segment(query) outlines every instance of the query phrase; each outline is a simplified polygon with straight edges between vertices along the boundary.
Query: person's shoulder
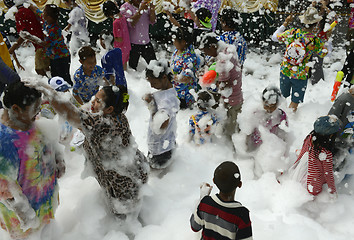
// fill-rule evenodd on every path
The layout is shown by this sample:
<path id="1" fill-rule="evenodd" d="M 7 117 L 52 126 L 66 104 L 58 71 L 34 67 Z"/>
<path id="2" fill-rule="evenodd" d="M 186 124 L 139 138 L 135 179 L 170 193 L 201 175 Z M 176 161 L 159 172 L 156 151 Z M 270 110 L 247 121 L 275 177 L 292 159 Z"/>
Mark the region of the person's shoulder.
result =
<path id="1" fill-rule="evenodd" d="M 76 71 L 75 69 L 74 76 L 78 76 L 82 75 L 83 70 L 83 66 L 81 64 L 80 66 Z"/>

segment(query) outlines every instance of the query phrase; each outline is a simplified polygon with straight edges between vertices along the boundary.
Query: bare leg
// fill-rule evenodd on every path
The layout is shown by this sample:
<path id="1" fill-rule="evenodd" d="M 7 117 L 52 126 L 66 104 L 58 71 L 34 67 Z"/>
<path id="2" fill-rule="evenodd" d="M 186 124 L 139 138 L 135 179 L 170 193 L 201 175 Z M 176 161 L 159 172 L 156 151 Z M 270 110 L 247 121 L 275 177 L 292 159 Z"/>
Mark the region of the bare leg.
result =
<path id="1" fill-rule="evenodd" d="M 294 113 L 295 112 L 297 111 L 298 103 L 291 102 L 289 106 L 289 108 L 292 108 Z"/>

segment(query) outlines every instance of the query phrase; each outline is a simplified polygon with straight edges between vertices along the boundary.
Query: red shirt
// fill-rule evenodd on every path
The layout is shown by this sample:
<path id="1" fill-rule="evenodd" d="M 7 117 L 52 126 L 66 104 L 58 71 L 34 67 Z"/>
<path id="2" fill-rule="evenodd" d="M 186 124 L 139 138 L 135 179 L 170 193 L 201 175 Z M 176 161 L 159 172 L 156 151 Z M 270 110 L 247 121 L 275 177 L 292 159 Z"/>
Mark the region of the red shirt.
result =
<path id="1" fill-rule="evenodd" d="M 307 189 L 310 194 L 315 195 L 319 194 L 322 190 L 323 184 L 327 183 L 330 193 L 335 193 L 336 189 L 335 184 L 333 172 L 333 157 L 332 152 L 324 148 L 319 151 L 315 150 L 314 146 L 312 142 L 312 136 L 311 134 L 306 137 L 304 141 L 301 152 L 296 162 L 301 159 L 305 152 L 308 152 L 309 156 L 308 162 L 307 185 Z"/>
<path id="2" fill-rule="evenodd" d="M 16 24 L 17 32 L 19 33 L 22 31 L 26 31 L 42 40 L 44 39 L 44 35 L 42 29 L 42 25 L 41 23 L 34 13 L 29 9 L 24 7 L 20 7 L 15 15 Z M 39 48 L 41 47 L 35 44 L 34 43 L 35 49 Z"/>

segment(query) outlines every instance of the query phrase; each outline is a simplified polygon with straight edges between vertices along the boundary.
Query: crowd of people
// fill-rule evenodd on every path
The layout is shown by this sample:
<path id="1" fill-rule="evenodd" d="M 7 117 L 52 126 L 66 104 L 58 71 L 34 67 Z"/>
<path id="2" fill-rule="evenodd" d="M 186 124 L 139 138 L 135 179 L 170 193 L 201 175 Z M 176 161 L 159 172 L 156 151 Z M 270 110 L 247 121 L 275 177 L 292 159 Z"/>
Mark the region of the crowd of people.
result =
<path id="1" fill-rule="evenodd" d="M 86 18 L 83 9 L 73 0 L 65 0 L 71 10 L 65 31 L 72 31 L 72 37 L 68 45 L 65 40 L 62 29 L 58 26 L 59 8 L 53 4 L 45 5 L 43 12 L 34 5 L 18 1 L 6 0 L 5 5 L 10 8 L 17 8 L 15 15 L 18 38 L 12 45 L 0 44 L 0 89 L 3 93 L 0 129 L 0 225 L 15 239 L 23 239 L 41 230 L 53 219 L 58 203 L 58 180 L 65 172 L 65 162 L 56 144 L 68 145 L 67 141 L 48 141 L 36 123 L 39 112 L 42 117 L 51 118 L 57 113 L 62 117 L 63 139 L 72 139 L 75 133 L 84 138 L 76 147 L 82 148 L 86 164 L 106 195 L 104 200 L 108 210 L 121 220 L 137 218 L 142 204 L 141 187 L 148 182 L 149 172 L 165 169 L 173 162 L 176 145 L 177 123 L 176 114 L 185 109 L 195 109 L 196 113 L 189 118 L 189 139 L 193 144 L 200 145 L 214 142 L 216 138 L 223 138 L 231 146 L 237 159 L 238 150 L 231 137 L 241 131 L 237 120 L 244 102 L 242 87 L 243 66 L 246 59 L 247 43 L 238 30 L 241 19 L 237 11 L 230 8 L 221 9 L 221 0 L 192 1 L 178 18 L 165 8 L 165 12 L 172 26 L 171 33 L 175 49 L 169 59 L 158 59 L 149 35 L 149 26 L 156 22 L 155 6 L 152 1 L 130 0 L 124 3 L 106 1 L 102 6 L 103 14 L 113 22 L 113 29 L 107 29 L 100 34 L 100 45 L 108 52 L 101 58 L 101 66 L 97 64 L 95 48 L 89 44 Z M 296 113 L 299 104 L 303 102 L 308 81 L 312 76 L 314 85 L 323 78 L 323 58 L 331 49 L 329 25 L 338 18 L 329 7 L 329 0 L 315 1 L 298 17 L 303 27 L 286 29 L 294 18 L 291 14 L 270 38 L 287 46 L 280 68 L 279 88 L 275 86 L 266 87 L 262 94 L 263 109 L 256 110 L 249 118 L 256 119 L 256 124 L 245 140 L 248 152 L 256 151 L 262 144 L 264 130 L 275 135 L 284 142 L 289 141 L 284 129 L 289 123 L 285 111 L 279 108 L 280 99 L 291 96 L 290 108 Z M 341 172 L 349 163 L 347 157 L 353 149 L 354 111 L 353 46 L 349 44 L 347 58 L 342 70 L 346 91 L 336 99 L 327 116 L 321 116 L 314 122 L 314 128 L 305 139 L 301 150 L 293 166 L 281 174 L 278 179 L 290 178 L 301 182 L 310 194 L 315 196 L 322 192 L 324 183 L 328 185 L 328 191 L 334 199 L 337 193 L 334 172 Z M 240 171 L 234 161 L 227 161 L 216 167 L 213 181 L 221 192 L 210 197 L 211 185 L 204 184 L 199 205 L 190 220 L 193 232 L 202 230 L 202 239 L 252 239 L 252 228 L 248 209 L 235 200 L 236 189 L 242 186 Z M 150 116 L 147 140 L 148 152 L 146 157 L 137 147 L 125 113 L 129 105 L 129 81 L 125 76 L 125 71 L 137 71 L 141 56 L 146 62 L 145 77 L 155 91 L 142 97 L 150 112 Z M 27 41 L 32 42 L 35 50 L 35 72 L 40 76 L 37 80 L 20 77 L 11 60 L 10 54 L 21 71 L 26 72 L 14 54 Z M 77 55 L 81 65 L 74 74 L 70 74 L 71 58 Z M 349 21 L 348 42 L 353 43 L 353 13 L 353 7 Z M 222 33 L 218 35 L 215 30 L 218 19 L 222 27 Z M 48 83 L 41 81 L 45 77 Z"/>

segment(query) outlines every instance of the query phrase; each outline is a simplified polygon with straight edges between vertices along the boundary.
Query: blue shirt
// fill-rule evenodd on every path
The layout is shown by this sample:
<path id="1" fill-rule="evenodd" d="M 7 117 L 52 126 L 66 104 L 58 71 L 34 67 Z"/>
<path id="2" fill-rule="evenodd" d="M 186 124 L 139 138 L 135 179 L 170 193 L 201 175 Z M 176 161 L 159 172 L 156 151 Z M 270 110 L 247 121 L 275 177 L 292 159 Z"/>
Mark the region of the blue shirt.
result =
<path id="1" fill-rule="evenodd" d="M 75 83 L 73 87 L 73 94 L 78 96 L 85 102 L 89 102 L 93 95 L 94 96 L 99 90 L 99 84 L 100 80 L 103 80 L 105 73 L 105 71 L 100 66 L 96 65 L 90 76 L 85 75 L 82 65 L 79 69 L 77 69 L 74 75 L 74 79 Z"/>
<path id="2" fill-rule="evenodd" d="M 122 54 L 121 49 L 117 48 L 114 49 L 109 51 L 103 56 L 101 60 L 101 64 L 104 69 L 106 73 L 105 77 L 108 79 L 110 78 L 110 75 L 114 74 L 115 76 L 115 84 L 118 85 L 122 85 L 126 87 L 127 87 L 127 84 L 124 72 L 122 60 Z"/>
<path id="3" fill-rule="evenodd" d="M 231 44 L 236 46 L 238 57 L 239 62 L 241 66 L 242 66 L 246 58 L 247 45 L 246 41 L 241 34 L 237 31 L 227 31 L 218 37 L 218 40 L 220 40 L 228 44 Z"/>

